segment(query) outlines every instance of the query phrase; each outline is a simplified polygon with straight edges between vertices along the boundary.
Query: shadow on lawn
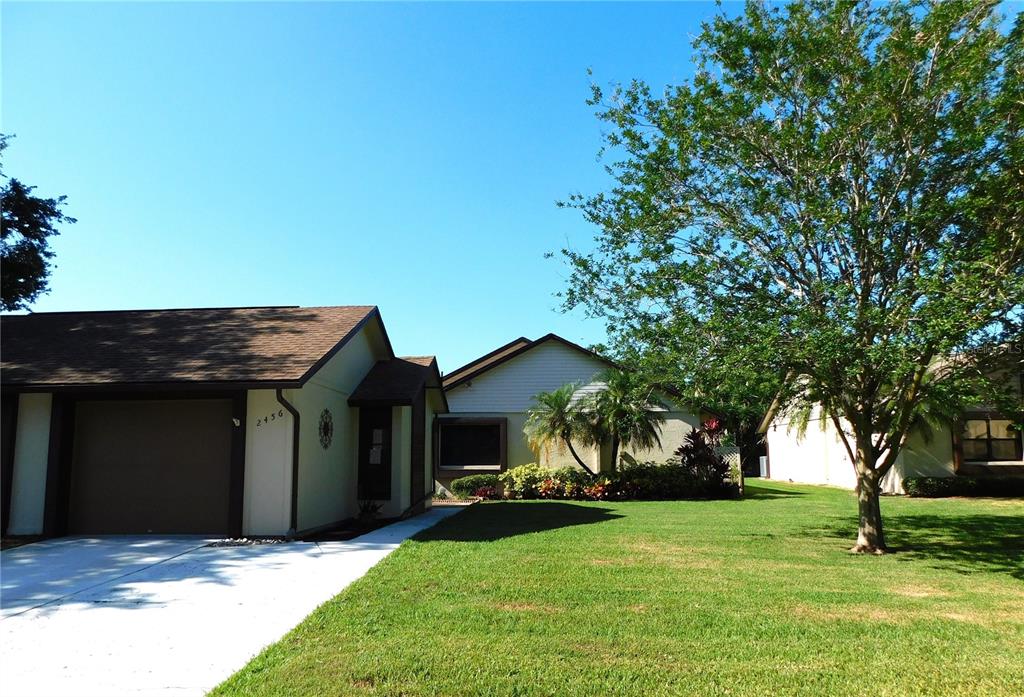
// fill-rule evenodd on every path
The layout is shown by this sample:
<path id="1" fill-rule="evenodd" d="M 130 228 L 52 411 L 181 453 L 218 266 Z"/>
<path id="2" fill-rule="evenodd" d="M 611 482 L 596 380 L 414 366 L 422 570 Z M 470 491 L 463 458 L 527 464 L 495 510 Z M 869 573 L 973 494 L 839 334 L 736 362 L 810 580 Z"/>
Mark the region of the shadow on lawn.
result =
<path id="1" fill-rule="evenodd" d="M 763 500 L 806 496 L 805 492 L 782 489 L 765 486 L 755 481 L 752 485 L 749 479 L 742 499 Z"/>
<path id="2" fill-rule="evenodd" d="M 623 517 L 609 509 L 566 502 L 495 502 L 474 505 L 460 514 L 420 533 L 415 538 L 422 541 L 463 541 L 467 542 L 492 541 L 519 535 L 581 525 L 599 523 Z"/>
<path id="3" fill-rule="evenodd" d="M 952 570 L 959 573 L 994 572 L 1007 573 L 1015 578 L 1024 580 L 1024 517 L 981 514 L 953 516 L 926 514 L 905 514 L 887 515 L 883 514 L 883 522 L 890 551 L 898 555 L 899 559 L 931 562 L 934 567 Z M 857 533 L 854 522 L 844 520 L 811 532 L 854 542 Z"/>

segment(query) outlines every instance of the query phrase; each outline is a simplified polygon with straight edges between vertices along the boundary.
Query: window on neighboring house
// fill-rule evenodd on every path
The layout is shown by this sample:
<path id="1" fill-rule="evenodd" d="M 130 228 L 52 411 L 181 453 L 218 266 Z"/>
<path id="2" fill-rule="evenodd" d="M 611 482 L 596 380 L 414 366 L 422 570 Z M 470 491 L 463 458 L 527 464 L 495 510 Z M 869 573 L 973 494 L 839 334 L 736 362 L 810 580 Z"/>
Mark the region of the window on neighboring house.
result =
<path id="1" fill-rule="evenodd" d="M 503 470 L 506 462 L 506 418 L 468 418 L 438 419 L 438 465 L 439 469 L 460 470 Z"/>
<path id="2" fill-rule="evenodd" d="M 1020 430 L 1014 427 L 1013 422 L 997 415 L 981 414 L 970 414 L 964 419 L 961 437 L 962 454 L 965 461 L 997 462 L 1002 461 L 1020 461 L 1022 457 L 1022 442 Z"/>

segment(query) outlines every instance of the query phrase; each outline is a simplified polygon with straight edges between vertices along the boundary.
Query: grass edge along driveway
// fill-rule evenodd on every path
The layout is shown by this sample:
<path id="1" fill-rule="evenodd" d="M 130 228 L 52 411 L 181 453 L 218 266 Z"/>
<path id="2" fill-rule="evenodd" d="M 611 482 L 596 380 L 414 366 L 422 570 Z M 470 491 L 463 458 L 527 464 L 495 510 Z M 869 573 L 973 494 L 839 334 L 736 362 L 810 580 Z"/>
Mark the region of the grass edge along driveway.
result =
<path id="1" fill-rule="evenodd" d="M 851 491 L 754 480 L 742 501 L 625 502 L 498 502 L 479 504 L 415 537 L 218 688 L 213 694 L 546 695 L 763 695 L 767 694 L 836 695 L 1024 695 L 1024 500 L 886 498 L 882 505 L 894 554 L 876 559 L 846 553 L 855 532 L 855 500 Z"/>

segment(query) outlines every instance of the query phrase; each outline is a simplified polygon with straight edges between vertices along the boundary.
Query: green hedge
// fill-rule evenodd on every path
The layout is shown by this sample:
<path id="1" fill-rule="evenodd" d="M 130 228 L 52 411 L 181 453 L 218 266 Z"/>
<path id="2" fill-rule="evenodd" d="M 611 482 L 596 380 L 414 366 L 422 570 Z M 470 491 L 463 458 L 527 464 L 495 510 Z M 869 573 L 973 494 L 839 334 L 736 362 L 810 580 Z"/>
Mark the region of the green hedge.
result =
<path id="1" fill-rule="evenodd" d="M 488 487 L 496 489 L 499 484 L 498 475 L 494 474 L 476 474 L 453 480 L 450 485 L 449 488 L 452 493 L 461 498 L 467 498 L 475 496 L 477 491 L 482 488 Z"/>
<path id="2" fill-rule="evenodd" d="M 975 478 L 971 477 L 951 476 L 953 477 L 915 477 L 904 480 L 903 484 L 905 493 L 912 497 L 935 498 L 956 496 L 999 497 L 1024 497 L 1024 477 L 1007 477 L 1003 476 Z"/>
<path id="3" fill-rule="evenodd" d="M 594 477 L 579 469 L 570 467 L 553 470 L 533 463 L 512 468 L 500 475 L 506 497 L 520 499 L 605 500 L 661 500 L 733 498 L 740 495 L 736 484 L 726 479 L 697 473 L 679 464 L 638 463 L 624 468 L 617 472 L 604 474 Z"/>

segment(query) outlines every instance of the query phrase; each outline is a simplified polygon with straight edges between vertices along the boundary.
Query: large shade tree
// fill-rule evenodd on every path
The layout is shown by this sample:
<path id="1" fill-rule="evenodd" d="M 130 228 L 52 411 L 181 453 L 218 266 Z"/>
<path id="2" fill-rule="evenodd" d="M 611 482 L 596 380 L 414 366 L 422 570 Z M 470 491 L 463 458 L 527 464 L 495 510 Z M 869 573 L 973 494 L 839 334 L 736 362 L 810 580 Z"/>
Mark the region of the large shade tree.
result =
<path id="1" fill-rule="evenodd" d="M 62 212 L 67 197 L 45 198 L 34 195 L 35 187 L 26 185 L 18 179 L 5 177 L 1 161 L 11 136 L 0 135 L 0 209 L 0 309 L 9 310 L 27 309 L 39 296 L 49 291 L 48 283 L 54 254 L 49 245 L 50 238 L 59 234 L 58 225 L 77 222 Z"/>
<path id="2" fill-rule="evenodd" d="M 1024 301 L 1024 21 L 999 17 L 996 2 L 973 0 L 877 3 L 809 1 L 773 5 L 750 1 L 737 16 L 720 15 L 705 24 L 694 45 L 698 68 L 692 80 L 657 94 L 641 81 L 594 93 L 592 102 L 608 128 L 605 155 L 614 183 L 606 193 L 573 196 L 568 202 L 600 229 L 593 249 L 564 249 L 572 272 L 564 303 L 606 318 L 614 343 L 629 347 L 697 393 L 737 396 L 749 391 L 769 420 L 782 410 L 817 410 L 835 428 L 856 470 L 860 514 L 855 552 L 886 551 L 879 501 L 880 483 L 906 445 L 911 429 L 927 415 L 951 418 L 967 404 L 982 402 L 1020 410 L 1020 399 L 1007 391 L 1001 368 L 1020 369 L 1019 342 Z"/>

